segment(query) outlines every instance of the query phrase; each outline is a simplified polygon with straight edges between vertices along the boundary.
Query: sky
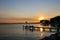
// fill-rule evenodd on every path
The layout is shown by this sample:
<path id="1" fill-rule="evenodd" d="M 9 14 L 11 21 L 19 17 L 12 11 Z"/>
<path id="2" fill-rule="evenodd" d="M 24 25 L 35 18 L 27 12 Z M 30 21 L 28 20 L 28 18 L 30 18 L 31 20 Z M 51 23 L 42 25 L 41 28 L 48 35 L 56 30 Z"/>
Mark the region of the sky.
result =
<path id="1" fill-rule="evenodd" d="M 39 17 L 44 17 L 49 18 L 60 15 L 60 0 L 0 0 L 0 19 L 1 21 L 0 22 L 4 22 L 8 21 L 9 22 L 8 20 L 35 20 Z"/>

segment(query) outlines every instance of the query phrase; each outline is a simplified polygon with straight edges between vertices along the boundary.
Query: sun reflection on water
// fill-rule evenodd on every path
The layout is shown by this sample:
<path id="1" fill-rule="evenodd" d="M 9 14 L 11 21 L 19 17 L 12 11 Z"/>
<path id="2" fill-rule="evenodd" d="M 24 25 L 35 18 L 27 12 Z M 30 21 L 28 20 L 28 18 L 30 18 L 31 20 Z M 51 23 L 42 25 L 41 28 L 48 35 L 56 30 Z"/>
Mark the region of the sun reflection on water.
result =
<path id="1" fill-rule="evenodd" d="M 40 32 L 43 32 L 43 28 L 40 28 Z"/>

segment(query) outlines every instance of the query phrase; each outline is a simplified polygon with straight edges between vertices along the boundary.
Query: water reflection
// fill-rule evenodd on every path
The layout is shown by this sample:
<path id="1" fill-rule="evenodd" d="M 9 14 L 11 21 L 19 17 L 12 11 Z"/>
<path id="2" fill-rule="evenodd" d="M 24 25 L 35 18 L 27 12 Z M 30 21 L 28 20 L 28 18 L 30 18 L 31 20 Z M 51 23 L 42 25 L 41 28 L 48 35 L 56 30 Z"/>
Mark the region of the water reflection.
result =
<path id="1" fill-rule="evenodd" d="M 5 25 L 0 25 L 0 40 L 2 37 L 2 40 L 9 40 L 7 39 L 14 40 L 39 40 L 40 38 L 44 38 L 43 37 L 48 35 L 49 37 L 49 34 L 52 34 L 48 32 L 49 33 L 46 33 L 42 31 L 44 29 L 40 28 L 42 29 L 38 28 L 29 29 L 22 26 L 26 24 L 5 24 L 7 25 L 3 24 Z M 32 24 L 33 26 L 38 27 L 38 26 L 41 27 L 40 24 Z"/>
<path id="2" fill-rule="evenodd" d="M 40 35 L 39 35 L 41 39 L 44 35 L 44 32 L 40 32 Z"/>
<path id="3" fill-rule="evenodd" d="M 40 28 L 40 32 L 43 32 L 43 28 Z"/>

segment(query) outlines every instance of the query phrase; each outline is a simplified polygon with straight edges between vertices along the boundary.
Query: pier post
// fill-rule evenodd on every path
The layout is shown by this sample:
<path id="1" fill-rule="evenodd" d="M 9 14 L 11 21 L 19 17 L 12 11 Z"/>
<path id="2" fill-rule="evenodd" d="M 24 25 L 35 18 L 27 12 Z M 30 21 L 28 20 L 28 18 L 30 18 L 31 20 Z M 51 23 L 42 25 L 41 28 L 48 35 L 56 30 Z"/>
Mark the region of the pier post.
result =
<path id="1" fill-rule="evenodd" d="M 52 29 L 50 27 L 49 31 L 52 32 Z"/>
<path id="2" fill-rule="evenodd" d="M 59 28 L 57 28 L 57 32 L 59 32 Z"/>
<path id="3" fill-rule="evenodd" d="M 43 28 L 43 31 L 45 31 L 45 28 Z"/>

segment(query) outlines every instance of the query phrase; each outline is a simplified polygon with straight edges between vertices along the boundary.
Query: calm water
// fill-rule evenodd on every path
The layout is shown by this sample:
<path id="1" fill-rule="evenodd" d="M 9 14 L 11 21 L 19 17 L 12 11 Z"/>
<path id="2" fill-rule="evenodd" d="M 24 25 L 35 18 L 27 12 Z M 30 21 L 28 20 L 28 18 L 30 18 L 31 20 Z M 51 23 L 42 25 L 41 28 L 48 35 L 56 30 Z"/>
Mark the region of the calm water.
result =
<path id="1" fill-rule="evenodd" d="M 46 36 L 49 36 L 55 32 L 46 32 L 34 31 L 33 32 L 28 30 L 23 29 L 23 25 L 26 25 L 24 24 L 0 24 L 0 40 L 38 40 Z M 29 25 L 33 25 L 38 27 L 42 26 L 39 24 L 27 24 Z"/>

